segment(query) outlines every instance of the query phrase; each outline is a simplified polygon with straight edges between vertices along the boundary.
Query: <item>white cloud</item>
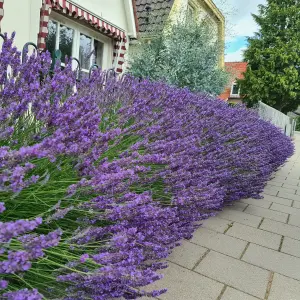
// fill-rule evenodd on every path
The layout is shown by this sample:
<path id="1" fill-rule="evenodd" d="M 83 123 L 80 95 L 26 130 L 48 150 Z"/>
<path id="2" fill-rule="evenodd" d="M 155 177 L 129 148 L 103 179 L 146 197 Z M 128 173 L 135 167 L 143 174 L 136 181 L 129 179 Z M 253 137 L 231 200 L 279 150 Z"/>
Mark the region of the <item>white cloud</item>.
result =
<path id="1" fill-rule="evenodd" d="M 258 13 L 258 4 L 265 4 L 267 0 L 213 0 L 219 8 L 224 14 L 226 19 L 227 26 L 226 33 L 226 41 L 233 41 L 235 36 L 253 36 L 258 29 L 258 27 L 253 18 L 251 14 L 253 13 L 256 14 Z"/>
<path id="2" fill-rule="evenodd" d="M 246 47 L 243 47 L 238 50 L 234 52 L 226 54 L 225 57 L 225 61 L 228 62 L 239 62 L 243 61 L 243 56 L 244 52 L 246 49 Z"/>

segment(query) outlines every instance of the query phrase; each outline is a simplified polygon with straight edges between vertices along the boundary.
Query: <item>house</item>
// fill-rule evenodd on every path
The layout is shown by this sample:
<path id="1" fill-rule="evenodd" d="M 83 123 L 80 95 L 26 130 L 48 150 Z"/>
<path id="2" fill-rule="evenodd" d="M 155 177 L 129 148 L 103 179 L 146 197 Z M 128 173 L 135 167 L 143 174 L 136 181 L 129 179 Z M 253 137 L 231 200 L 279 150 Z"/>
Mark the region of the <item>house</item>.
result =
<path id="1" fill-rule="evenodd" d="M 153 35 L 152 27 L 154 27 L 156 31 L 162 31 L 167 20 L 174 21 L 187 17 L 196 20 L 202 20 L 205 18 L 211 26 L 215 35 L 215 39 L 219 41 L 224 49 L 225 19 L 223 15 L 212 0 L 134 0 L 135 4 L 135 8 L 138 25 L 139 37 L 147 37 Z M 220 56 L 220 66 L 224 68 L 224 51 Z"/>
<path id="2" fill-rule="evenodd" d="M 225 64 L 225 68 L 227 72 L 228 72 L 232 75 L 232 79 L 229 84 L 226 88 L 224 92 L 218 97 L 221 99 L 227 101 L 230 103 L 234 103 L 234 104 L 238 103 L 242 103 L 242 97 L 240 94 L 240 90 L 237 84 L 236 80 L 239 79 L 243 79 L 244 77 L 243 73 L 246 72 L 247 66 L 247 62 L 226 62 Z"/>
<path id="3" fill-rule="evenodd" d="M 52 52 L 57 49 L 61 50 L 63 59 L 67 55 L 78 59 L 81 65 L 83 72 L 88 72 L 91 66 L 95 64 L 105 69 L 114 67 L 117 72 L 122 73 L 124 65 L 124 57 L 128 50 L 130 38 L 136 38 L 136 27 L 135 16 L 133 6 L 133 0 L 16 0 L 0 0 L 0 10 L 1 32 L 8 32 L 9 34 L 16 30 L 17 35 L 15 41 L 16 46 L 21 50 L 25 43 L 30 42 L 37 44 L 39 50 L 48 50 Z"/>

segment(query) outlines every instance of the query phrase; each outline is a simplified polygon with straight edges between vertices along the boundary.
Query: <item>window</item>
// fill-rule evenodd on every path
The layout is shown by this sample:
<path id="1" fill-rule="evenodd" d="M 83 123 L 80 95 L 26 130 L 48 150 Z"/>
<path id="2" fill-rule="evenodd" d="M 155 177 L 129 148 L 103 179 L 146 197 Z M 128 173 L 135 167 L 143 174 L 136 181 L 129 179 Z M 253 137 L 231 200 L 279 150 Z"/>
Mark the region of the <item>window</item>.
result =
<path id="1" fill-rule="evenodd" d="M 47 50 L 52 54 L 58 48 L 62 53 L 62 66 L 65 62 L 65 57 L 73 57 L 78 59 L 80 63 L 83 74 L 84 76 L 88 73 L 90 68 L 93 64 L 97 64 L 98 66 L 103 67 L 103 63 L 104 43 L 95 37 L 95 33 L 91 30 L 86 29 L 81 26 L 76 26 L 76 23 L 70 22 L 70 24 L 66 22 L 62 23 L 62 22 L 50 19 L 48 25 L 48 35 L 46 40 L 46 44 Z M 74 61 L 74 67 L 77 67 L 77 63 Z"/>
<path id="2" fill-rule="evenodd" d="M 240 96 L 240 92 L 238 84 L 236 82 L 232 84 L 231 93 L 231 95 L 229 96 L 234 97 L 238 97 Z"/>

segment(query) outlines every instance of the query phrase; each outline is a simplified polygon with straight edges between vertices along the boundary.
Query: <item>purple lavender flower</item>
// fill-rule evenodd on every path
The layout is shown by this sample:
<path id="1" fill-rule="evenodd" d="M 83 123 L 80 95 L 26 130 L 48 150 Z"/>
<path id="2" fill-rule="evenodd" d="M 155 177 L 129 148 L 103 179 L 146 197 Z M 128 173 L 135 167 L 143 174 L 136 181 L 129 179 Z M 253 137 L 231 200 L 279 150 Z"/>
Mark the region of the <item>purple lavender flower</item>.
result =
<path id="1" fill-rule="evenodd" d="M 8 282 L 4 280 L 0 280 L 0 290 L 6 289 L 8 285 Z"/>
<path id="2" fill-rule="evenodd" d="M 42 298 L 43 297 L 39 294 L 38 290 L 34 289 L 32 290 L 24 289 L 22 290 L 21 290 L 13 292 L 8 292 L 2 295 L 7 298 L 5 299 L 12 300 L 41 300 Z"/>
<path id="3" fill-rule="evenodd" d="M 0 213 L 4 212 L 6 208 L 5 207 L 4 203 L 2 202 L 0 202 Z"/>

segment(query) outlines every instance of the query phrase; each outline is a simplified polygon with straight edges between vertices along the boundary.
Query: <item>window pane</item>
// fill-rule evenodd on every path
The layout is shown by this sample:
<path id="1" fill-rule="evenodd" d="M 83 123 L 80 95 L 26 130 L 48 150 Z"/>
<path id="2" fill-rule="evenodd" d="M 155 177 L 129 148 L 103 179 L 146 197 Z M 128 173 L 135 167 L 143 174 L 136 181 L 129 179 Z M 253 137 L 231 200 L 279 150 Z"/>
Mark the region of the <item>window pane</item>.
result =
<path id="1" fill-rule="evenodd" d="M 79 59 L 81 66 L 82 69 L 89 69 L 91 64 L 92 48 L 92 39 L 89 37 L 83 34 L 80 34 L 80 44 L 79 55 Z"/>
<path id="2" fill-rule="evenodd" d="M 96 64 L 100 67 L 102 67 L 103 55 L 103 43 L 100 42 L 96 40 L 94 40 L 94 47 L 93 60 L 93 64 Z"/>
<path id="3" fill-rule="evenodd" d="M 52 55 L 55 50 L 56 43 L 57 27 L 57 23 L 51 20 L 49 20 L 48 27 L 48 34 L 46 40 L 46 48 L 51 54 Z"/>
<path id="4" fill-rule="evenodd" d="M 232 90 L 232 94 L 234 95 L 238 95 L 239 93 L 239 89 L 238 84 L 233 84 Z"/>
<path id="5" fill-rule="evenodd" d="M 72 50 L 73 38 L 74 30 L 63 25 L 60 25 L 60 29 L 59 46 L 60 51 L 61 49 L 62 55 L 62 62 L 65 62 L 65 56 L 70 57 L 72 56 Z"/>

